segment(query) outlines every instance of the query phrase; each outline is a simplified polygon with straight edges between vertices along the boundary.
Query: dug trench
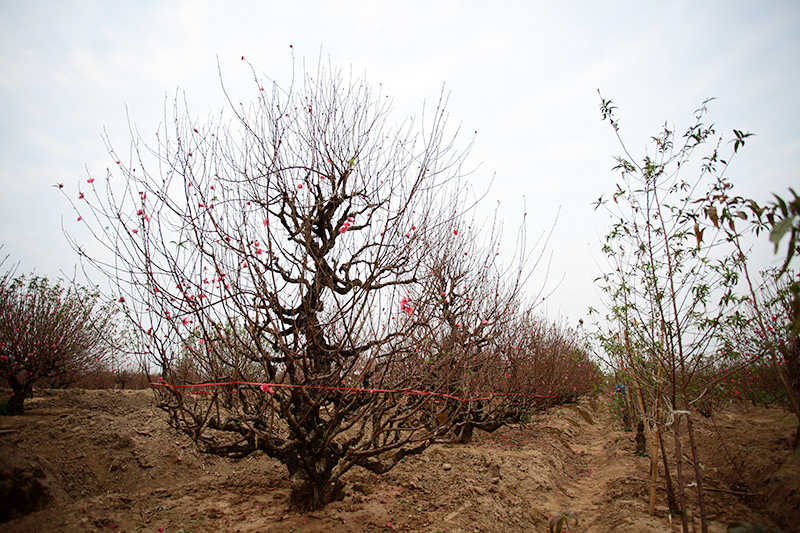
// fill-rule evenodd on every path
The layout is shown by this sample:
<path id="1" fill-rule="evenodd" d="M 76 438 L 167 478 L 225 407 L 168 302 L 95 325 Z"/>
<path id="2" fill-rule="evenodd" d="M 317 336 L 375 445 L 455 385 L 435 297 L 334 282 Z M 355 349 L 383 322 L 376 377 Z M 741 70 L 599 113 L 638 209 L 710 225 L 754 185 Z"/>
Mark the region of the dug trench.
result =
<path id="1" fill-rule="evenodd" d="M 625 431 L 612 409 L 609 396 L 598 396 L 538 413 L 524 424 L 504 427 L 492 433 L 477 432 L 471 444 L 430 446 L 422 455 L 408 457 L 392 471 L 379 476 L 357 468 L 346 475 L 344 499 L 311 514 L 288 513 L 289 478 L 283 465 L 259 453 L 237 461 L 200 454 L 191 441 L 167 426 L 166 415 L 156 408 L 150 391 L 46 391 L 26 403 L 26 415 L 0 418 L 0 497 L 2 502 L 0 532 L 77 531 L 214 532 L 346 532 L 421 531 L 473 532 L 548 531 L 551 517 L 569 514 L 571 532 L 680 531 L 679 518 L 669 515 L 664 489 L 659 485 L 655 516 L 648 515 L 649 459 L 635 455 L 635 433 Z M 730 407 L 708 420 L 698 415 L 696 423 L 711 531 L 726 531 L 726 524 L 741 519 L 792 531 L 800 521 L 800 467 L 789 449 L 796 421 L 781 409 L 746 408 Z M 693 479 L 686 479 L 691 521 L 698 525 Z"/>

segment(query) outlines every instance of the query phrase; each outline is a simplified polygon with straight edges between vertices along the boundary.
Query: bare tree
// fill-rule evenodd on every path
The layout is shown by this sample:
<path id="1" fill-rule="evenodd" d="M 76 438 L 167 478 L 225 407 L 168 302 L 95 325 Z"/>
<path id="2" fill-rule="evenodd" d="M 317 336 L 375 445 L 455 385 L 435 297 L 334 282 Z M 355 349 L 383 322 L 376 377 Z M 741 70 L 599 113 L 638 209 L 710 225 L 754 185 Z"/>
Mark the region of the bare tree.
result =
<path id="1" fill-rule="evenodd" d="M 302 77 L 301 87 L 266 87 L 256 78 L 259 98 L 249 106 L 230 101 L 231 122 L 195 123 L 185 105 L 176 104 L 152 149 L 135 135 L 130 163 L 124 163 L 108 143 L 118 168 L 109 171 L 103 189 L 90 177 L 87 190 L 71 200 L 95 238 L 94 253 L 72 241 L 85 259 L 113 279 L 121 307 L 136 325 L 144 346 L 161 367 L 166 385 L 157 390 L 173 425 L 192 437 L 206 452 L 238 458 L 259 450 L 287 465 L 291 481 L 290 507 L 300 510 L 316 509 L 342 496 L 342 475 L 356 464 L 377 473 L 386 472 L 407 455 L 422 451 L 442 429 L 428 426 L 419 413 L 431 410 L 446 376 L 408 372 L 421 358 L 416 340 L 425 336 L 424 319 L 435 305 L 423 267 L 429 252 L 459 238 L 457 228 L 468 207 L 460 180 L 466 150 L 456 150 L 455 135 L 446 134 L 446 97 L 419 123 L 410 119 L 394 127 L 388 126 L 389 100 L 360 80 L 349 79 L 328 67 Z M 203 389 L 183 386 L 203 382 Z"/>
<path id="2" fill-rule="evenodd" d="M 511 397 L 502 393 L 507 391 L 505 351 L 504 341 L 508 332 L 515 324 L 525 283 L 542 258 L 548 242 L 544 234 L 531 250 L 527 250 L 523 225 L 517 237 L 517 249 L 510 266 L 505 266 L 498 258 L 502 232 L 496 216 L 485 224 L 466 220 L 460 228 L 449 230 L 460 234 L 461 239 L 442 239 L 443 243 L 426 256 L 424 265 L 431 304 L 416 343 L 425 356 L 421 364 L 430 374 L 426 376 L 450 396 L 435 406 L 435 410 L 427 413 L 430 425 L 447 428 L 440 440 L 448 442 L 469 443 L 475 429 L 492 432 L 506 423 Z M 541 290 L 533 299 L 540 301 Z M 502 394 L 487 395 L 491 392 Z"/>

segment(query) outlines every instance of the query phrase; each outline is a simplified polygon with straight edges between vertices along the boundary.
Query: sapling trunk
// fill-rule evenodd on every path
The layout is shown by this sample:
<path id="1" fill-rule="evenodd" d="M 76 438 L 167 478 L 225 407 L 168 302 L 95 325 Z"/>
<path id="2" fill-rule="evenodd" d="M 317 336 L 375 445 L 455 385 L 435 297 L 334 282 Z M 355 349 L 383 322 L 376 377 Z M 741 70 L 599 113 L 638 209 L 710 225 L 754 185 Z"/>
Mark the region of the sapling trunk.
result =
<path id="1" fill-rule="evenodd" d="M 701 529 L 703 533 L 707 533 L 708 529 L 702 479 L 703 475 L 699 462 L 697 447 L 694 435 L 693 426 L 690 414 L 686 415 L 689 440 L 693 465 L 695 472 L 698 497 L 698 502 L 700 510 Z M 685 405 L 687 412 L 690 412 L 688 401 Z"/>
<path id="2" fill-rule="evenodd" d="M 636 394 L 642 415 L 642 421 L 639 423 L 643 425 L 646 435 L 648 452 L 650 456 L 651 466 L 651 481 L 650 490 L 649 513 L 652 517 L 655 513 L 655 502 L 658 479 L 658 468 L 657 464 L 658 458 L 658 448 L 651 429 L 649 425 L 646 421 L 646 412 L 645 405 L 640 385 L 637 378 L 633 377 L 636 390 Z"/>
<path id="3" fill-rule="evenodd" d="M 674 420 L 673 432 L 675 443 L 676 467 L 678 490 L 679 505 L 681 510 L 681 517 L 683 532 L 686 533 L 689 531 L 687 517 L 688 511 L 686 503 L 684 479 L 682 469 L 682 449 L 680 439 L 680 418 Z"/>
<path id="4" fill-rule="evenodd" d="M 656 492 L 658 481 L 658 461 L 659 451 L 658 444 L 655 439 L 650 441 L 651 480 L 650 495 L 649 514 L 653 517 L 655 514 Z M 657 437 L 659 433 L 659 429 L 656 427 L 655 432 Z M 651 430 L 651 439 L 653 435 Z"/>
<path id="5" fill-rule="evenodd" d="M 665 480 L 669 511 L 675 514 L 680 514 L 681 510 L 678 506 L 675 496 L 675 494 L 668 463 L 667 460 L 667 455 L 663 435 L 659 430 L 658 435 L 658 439 L 661 450 L 662 463 L 665 470 Z"/>

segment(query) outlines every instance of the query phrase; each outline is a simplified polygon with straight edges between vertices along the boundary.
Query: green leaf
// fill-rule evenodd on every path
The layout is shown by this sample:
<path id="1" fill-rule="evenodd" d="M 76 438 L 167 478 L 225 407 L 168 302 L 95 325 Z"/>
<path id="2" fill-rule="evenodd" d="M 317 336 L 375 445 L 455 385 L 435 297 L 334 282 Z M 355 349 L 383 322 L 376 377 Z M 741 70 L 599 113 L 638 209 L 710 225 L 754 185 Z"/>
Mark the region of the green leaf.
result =
<path id="1" fill-rule="evenodd" d="M 788 215 L 788 210 L 786 202 L 780 197 L 776 195 L 772 194 L 776 199 L 776 203 L 781 212 L 784 216 Z"/>
<path id="2" fill-rule="evenodd" d="M 552 517 L 549 523 L 549 529 L 550 533 L 562 533 L 563 530 L 564 518 L 561 514 L 556 516 Z"/>
<path id="3" fill-rule="evenodd" d="M 770 234 L 770 241 L 774 243 L 775 247 L 775 252 L 777 253 L 780 241 L 786 233 L 792 229 L 795 220 L 795 216 L 787 216 L 775 224 Z"/>

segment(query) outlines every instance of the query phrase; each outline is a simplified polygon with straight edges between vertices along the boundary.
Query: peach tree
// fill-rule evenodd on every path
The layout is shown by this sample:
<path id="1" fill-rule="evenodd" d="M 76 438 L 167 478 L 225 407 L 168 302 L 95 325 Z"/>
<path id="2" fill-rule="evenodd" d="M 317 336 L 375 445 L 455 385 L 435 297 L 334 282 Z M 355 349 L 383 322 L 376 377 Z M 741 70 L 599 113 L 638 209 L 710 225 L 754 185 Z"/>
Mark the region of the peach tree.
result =
<path id="1" fill-rule="evenodd" d="M 8 384 L 12 392 L 6 407 L 8 414 L 23 414 L 25 398 L 31 395 L 34 385 L 38 382 L 80 375 L 103 367 L 109 359 L 119 348 L 115 341 L 119 329 L 113 310 L 102 304 L 99 293 L 86 287 L 60 282 L 54 282 L 41 275 L 15 276 L 13 271 L 7 271 L 0 279 L 0 375 Z"/>
<path id="2" fill-rule="evenodd" d="M 465 240 L 456 229 L 472 204 L 466 201 L 462 167 L 469 145 L 460 150 L 446 125 L 446 98 L 441 97 L 422 119 L 389 124 L 390 101 L 361 80 L 349 79 L 332 68 L 320 68 L 286 89 L 256 79 L 255 99 L 247 105 L 231 101 L 225 119 L 195 121 L 185 104 L 179 103 L 151 146 L 138 136 L 126 161 L 108 144 L 114 163 L 104 178 L 91 177 L 70 200 L 93 238 L 88 245 L 71 238 L 84 261 L 109 277 L 119 307 L 135 325 L 142 349 L 161 367 L 163 383 L 155 388 L 172 425 L 192 438 L 204 452 L 239 458 L 259 451 L 284 463 L 291 481 L 290 508 L 312 510 L 343 496 L 343 475 L 356 465 L 381 474 L 410 454 L 419 453 L 447 428 L 427 424 L 424 416 L 442 399 L 446 376 L 424 371 L 410 373 L 419 357 L 417 340 L 427 335 L 428 318 L 439 303 L 426 274 L 425 259 L 432 250 L 460 247 Z"/>

